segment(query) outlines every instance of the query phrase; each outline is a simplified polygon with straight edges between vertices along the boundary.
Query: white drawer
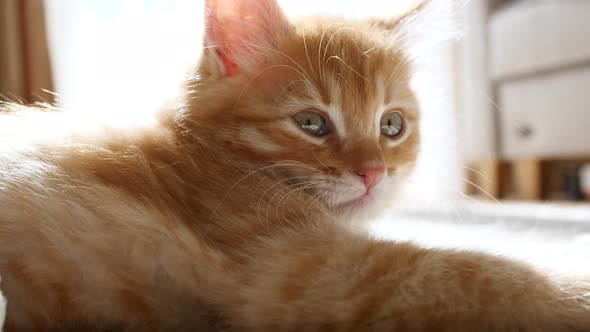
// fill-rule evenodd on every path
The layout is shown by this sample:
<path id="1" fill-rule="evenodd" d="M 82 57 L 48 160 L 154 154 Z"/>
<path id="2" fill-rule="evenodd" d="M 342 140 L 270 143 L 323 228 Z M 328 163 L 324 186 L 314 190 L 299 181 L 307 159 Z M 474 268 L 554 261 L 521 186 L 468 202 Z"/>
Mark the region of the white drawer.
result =
<path id="1" fill-rule="evenodd" d="M 498 88 L 500 110 L 500 143 L 501 155 L 508 159 L 527 158 L 590 157 L 590 66 L 573 70 L 543 75 L 528 79 L 502 83 Z"/>

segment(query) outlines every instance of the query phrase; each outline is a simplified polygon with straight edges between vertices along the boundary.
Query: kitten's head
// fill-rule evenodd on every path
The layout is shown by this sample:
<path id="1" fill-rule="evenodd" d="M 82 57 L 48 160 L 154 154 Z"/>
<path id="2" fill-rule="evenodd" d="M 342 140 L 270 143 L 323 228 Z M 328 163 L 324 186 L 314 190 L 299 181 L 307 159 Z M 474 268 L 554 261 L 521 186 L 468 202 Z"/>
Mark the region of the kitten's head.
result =
<path id="1" fill-rule="evenodd" d="M 309 192 L 312 197 L 341 212 L 379 210 L 392 200 L 415 161 L 419 142 L 419 113 L 417 101 L 409 83 L 411 76 L 408 57 L 404 49 L 404 25 L 413 18 L 411 14 L 387 21 L 348 21 L 338 18 L 318 18 L 292 22 L 287 20 L 274 0 L 208 0 L 205 49 L 198 75 L 193 84 L 191 108 L 199 122 L 215 128 L 216 135 L 224 139 L 241 158 L 266 166 L 284 176 L 284 181 L 296 184 L 291 188 Z"/>

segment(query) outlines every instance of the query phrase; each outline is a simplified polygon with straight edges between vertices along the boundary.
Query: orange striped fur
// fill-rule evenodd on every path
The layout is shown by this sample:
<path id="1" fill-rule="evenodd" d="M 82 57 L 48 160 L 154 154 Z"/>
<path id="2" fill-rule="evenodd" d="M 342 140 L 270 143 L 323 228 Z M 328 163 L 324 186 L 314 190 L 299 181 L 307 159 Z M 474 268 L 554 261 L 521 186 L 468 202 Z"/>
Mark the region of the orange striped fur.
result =
<path id="1" fill-rule="evenodd" d="M 60 123 L 67 115 L 38 108 L 4 104 L 0 118 L 0 273 L 8 307 L 5 331 L 101 330 L 152 331 L 590 331 L 590 288 L 580 282 L 551 278 L 521 263 L 478 253 L 424 249 L 411 244 L 376 240 L 350 227 L 348 222 L 385 212 L 415 161 L 419 139 L 419 106 L 409 84 L 411 73 L 404 47 L 404 33 L 422 8 L 386 22 L 320 18 L 289 22 L 273 0 L 209 0 L 206 45 L 200 66 L 187 84 L 184 101 L 161 112 L 155 127 L 63 132 L 58 136 L 33 137 L 32 123 Z M 293 119 L 298 112 L 310 110 L 325 117 L 331 130 L 320 138 L 304 132 Z M 382 114 L 396 110 L 404 117 L 404 129 L 393 139 L 379 133 Z M 370 180 L 361 170 L 382 168 L 385 173 Z"/>

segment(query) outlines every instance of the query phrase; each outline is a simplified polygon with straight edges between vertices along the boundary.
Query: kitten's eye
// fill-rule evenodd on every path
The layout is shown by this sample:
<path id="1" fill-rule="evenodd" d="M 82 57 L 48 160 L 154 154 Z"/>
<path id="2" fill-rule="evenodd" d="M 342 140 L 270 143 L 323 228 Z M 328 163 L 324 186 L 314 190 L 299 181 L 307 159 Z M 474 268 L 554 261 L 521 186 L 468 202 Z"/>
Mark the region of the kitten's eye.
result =
<path id="1" fill-rule="evenodd" d="M 294 120 L 298 123 L 303 130 L 310 134 L 314 136 L 321 136 L 325 135 L 328 131 L 327 121 L 325 120 L 323 116 L 315 112 L 307 111 L 302 111 L 294 116 Z"/>
<path id="2" fill-rule="evenodd" d="M 403 131 L 404 125 L 404 121 L 403 117 L 401 113 L 397 111 L 393 111 L 383 115 L 380 121 L 380 131 L 382 135 L 393 138 L 399 135 Z"/>

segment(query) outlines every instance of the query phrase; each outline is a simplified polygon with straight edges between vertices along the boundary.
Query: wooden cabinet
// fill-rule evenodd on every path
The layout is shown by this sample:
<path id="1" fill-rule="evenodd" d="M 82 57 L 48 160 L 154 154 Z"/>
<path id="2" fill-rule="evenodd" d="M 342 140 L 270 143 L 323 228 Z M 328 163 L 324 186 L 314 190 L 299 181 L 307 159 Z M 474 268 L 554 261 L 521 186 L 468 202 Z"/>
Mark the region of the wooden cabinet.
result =
<path id="1" fill-rule="evenodd" d="M 567 70 L 537 75 L 524 79 L 502 83 L 498 88 L 498 98 L 500 107 L 499 116 L 500 154 L 502 158 L 510 160 L 521 159 L 548 159 L 569 158 L 590 155 L 590 65 L 585 67 L 578 67 Z"/>

